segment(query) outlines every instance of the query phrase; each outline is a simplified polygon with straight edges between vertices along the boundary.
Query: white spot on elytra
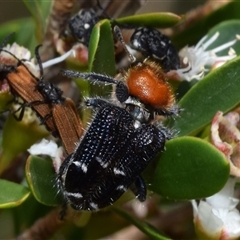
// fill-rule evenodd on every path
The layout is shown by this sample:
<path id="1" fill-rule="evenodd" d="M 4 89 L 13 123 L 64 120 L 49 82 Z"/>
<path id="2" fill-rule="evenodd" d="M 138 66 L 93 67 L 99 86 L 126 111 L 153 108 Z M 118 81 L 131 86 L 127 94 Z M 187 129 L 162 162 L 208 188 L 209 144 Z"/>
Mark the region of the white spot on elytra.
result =
<path id="1" fill-rule="evenodd" d="M 134 47 L 138 47 L 139 44 L 137 40 L 135 39 L 132 44 L 133 44 Z"/>
<path id="2" fill-rule="evenodd" d="M 109 164 L 107 161 L 106 163 L 101 165 L 103 168 L 107 168 Z"/>
<path id="3" fill-rule="evenodd" d="M 116 168 L 114 168 L 113 171 L 115 175 L 121 175 L 125 176 L 125 173 L 122 171 Z"/>
<path id="4" fill-rule="evenodd" d="M 88 204 L 94 209 L 97 210 L 98 209 L 98 205 L 95 203 L 92 202 Z"/>
<path id="5" fill-rule="evenodd" d="M 84 27 L 85 29 L 89 29 L 90 28 L 90 24 L 86 23 L 85 22 Z"/>
<path id="6" fill-rule="evenodd" d="M 96 157 L 96 160 L 100 163 L 102 163 L 102 158 L 98 157 Z"/>
<path id="7" fill-rule="evenodd" d="M 84 196 L 80 193 L 76 193 L 66 192 L 66 195 L 70 197 L 81 198 Z"/>
<path id="8" fill-rule="evenodd" d="M 164 46 L 166 46 L 166 43 L 163 41 L 161 41 L 161 44 Z"/>
<path id="9" fill-rule="evenodd" d="M 103 158 L 97 157 L 96 156 L 96 161 L 99 163 L 102 168 L 104 168 L 108 167 L 109 163 L 110 162 L 106 162 L 104 163 L 102 159 Z"/>
<path id="10" fill-rule="evenodd" d="M 115 189 L 119 190 L 123 190 L 126 191 L 127 190 L 125 186 L 124 185 L 120 185 Z"/>
<path id="11" fill-rule="evenodd" d="M 82 164 L 78 161 L 74 161 L 73 164 L 78 167 L 82 166 L 80 165 Z"/>
<path id="12" fill-rule="evenodd" d="M 84 173 L 88 172 L 87 171 L 87 166 L 84 162 L 82 165 L 81 163 L 81 168 Z"/>

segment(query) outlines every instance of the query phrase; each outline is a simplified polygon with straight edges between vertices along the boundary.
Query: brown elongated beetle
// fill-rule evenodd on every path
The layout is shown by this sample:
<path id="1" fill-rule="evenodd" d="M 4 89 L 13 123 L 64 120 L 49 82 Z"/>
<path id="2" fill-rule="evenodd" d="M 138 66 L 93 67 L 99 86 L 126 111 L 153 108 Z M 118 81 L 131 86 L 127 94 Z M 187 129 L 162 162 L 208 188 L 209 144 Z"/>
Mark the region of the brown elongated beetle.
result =
<path id="1" fill-rule="evenodd" d="M 71 99 L 63 97 L 63 92 L 56 86 L 51 83 L 45 82 L 43 80 L 43 67 L 38 52 L 38 46 L 36 49 L 36 57 L 38 62 L 40 74 L 40 78 L 36 77 L 29 69 L 25 61 L 17 58 L 14 54 L 2 47 L 0 50 L 0 80 L 6 80 L 10 87 L 11 94 L 16 97 L 20 97 L 24 102 L 21 107 L 20 111 L 19 120 L 23 115 L 25 107 L 31 107 L 37 114 L 42 122 L 52 134 L 52 135 L 61 139 L 68 155 L 72 153 L 75 147 L 75 143 L 77 143 L 83 132 L 81 119 L 79 118 L 75 104 Z M 12 58 L 12 61 L 6 57 L 1 57 L 2 52 Z"/>

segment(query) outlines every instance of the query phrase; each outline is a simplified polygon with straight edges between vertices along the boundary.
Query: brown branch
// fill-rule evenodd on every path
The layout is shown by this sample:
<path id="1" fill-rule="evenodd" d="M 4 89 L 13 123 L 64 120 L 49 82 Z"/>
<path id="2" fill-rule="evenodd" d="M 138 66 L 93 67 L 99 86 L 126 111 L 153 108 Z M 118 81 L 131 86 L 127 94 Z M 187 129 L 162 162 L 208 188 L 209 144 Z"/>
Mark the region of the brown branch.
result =
<path id="1" fill-rule="evenodd" d="M 48 20 L 47 25 L 45 36 L 43 40 L 43 46 L 41 49 L 41 57 L 43 61 L 45 61 L 52 58 L 56 56 L 55 45 L 55 41 L 66 27 L 69 19 L 76 3 L 76 0 L 54 0 L 53 2 Z"/>
<path id="2" fill-rule="evenodd" d="M 57 230 L 63 226 L 65 222 L 60 220 L 59 217 L 59 208 L 55 208 L 57 209 L 52 210 L 49 214 L 42 218 L 38 220 L 28 229 L 19 236 L 18 235 L 17 240 L 42 240 L 49 239 Z"/>

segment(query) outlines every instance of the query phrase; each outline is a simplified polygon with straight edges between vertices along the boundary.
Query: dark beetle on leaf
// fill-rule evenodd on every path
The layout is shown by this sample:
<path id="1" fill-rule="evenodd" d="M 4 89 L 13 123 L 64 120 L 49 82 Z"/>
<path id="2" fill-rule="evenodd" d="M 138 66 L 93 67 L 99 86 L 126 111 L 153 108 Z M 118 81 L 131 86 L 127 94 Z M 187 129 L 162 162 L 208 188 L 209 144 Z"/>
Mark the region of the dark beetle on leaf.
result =
<path id="1" fill-rule="evenodd" d="M 165 142 L 170 136 L 168 132 L 165 128 L 158 128 L 150 124 L 142 124 L 141 127 L 135 128 L 135 121 L 131 114 L 126 110 L 99 99 L 89 99 L 86 104 L 99 110 L 86 134 L 74 152 L 65 159 L 60 169 L 59 177 L 64 196 L 74 209 L 79 210 L 97 210 L 113 204 L 129 187 L 133 192 L 140 201 L 146 200 L 146 189 L 144 181 L 140 175 L 156 154 L 163 149 Z"/>
<path id="2" fill-rule="evenodd" d="M 89 44 L 90 39 L 92 30 L 96 23 L 105 18 L 109 18 L 106 14 L 99 1 L 99 0 L 96 1 L 97 5 L 94 8 L 80 9 L 80 11 L 70 18 L 69 22 L 68 23 L 69 32 L 73 37 L 86 46 L 90 45 Z"/>
<path id="3" fill-rule="evenodd" d="M 130 39 L 130 44 L 132 48 L 141 52 L 144 56 L 152 59 L 155 61 L 159 62 L 161 66 L 164 70 L 166 72 L 177 69 L 180 67 L 180 61 L 177 50 L 175 48 L 168 37 L 157 30 L 152 28 L 142 27 L 136 28 Z"/>
<path id="4" fill-rule="evenodd" d="M 82 73 L 69 70 L 63 70 L 61 74 L 74 78 L 80 78 L 91 81 L 95 83 L 112 84 L 116 85 L 115 95 L 119 102 L 117 105 L 108 101 L 98 98 L 91 98 L 86 101 L 86 105 L 96 110 L 96 114 L 90 126 L 86 131 L 85 136 L 81 139 L 74 152 L 66 158 L 62 164 L 58 175 L 59 185 L 65 199 L 65 202 L 70 204 L 75 210 L 84 210 L 88 211 L 97 210 L 111 205 L 128 189 L 132 190 L 138 200 L 143 201 L 146 199 L 146 187 L 141 175 L 144 170 L 157 154 L 163 150 L 166 141 L 172 138 L 172 134 L 170 130 L 164 127 L 156 121 L 155 115 L 174 116 L 179 113 L 179 109 L 176 105 L 174 96 L 170 86 L 161 67 L 154 62 L 147 59 L 143 62 L 135 63 L 124 75 L 124 82 L 107 76 L 95 73 Z"/>

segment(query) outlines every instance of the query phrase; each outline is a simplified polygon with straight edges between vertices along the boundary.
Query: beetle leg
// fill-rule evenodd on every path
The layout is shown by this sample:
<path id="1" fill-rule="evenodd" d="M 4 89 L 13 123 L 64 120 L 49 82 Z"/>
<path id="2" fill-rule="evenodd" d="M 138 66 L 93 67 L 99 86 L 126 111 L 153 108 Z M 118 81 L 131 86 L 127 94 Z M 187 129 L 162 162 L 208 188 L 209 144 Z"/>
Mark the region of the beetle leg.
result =
<path id="1" fill-rule="evenodd" d="M 140 175 L 135 182 L 130 186 L 130 189 L 134 194 L 138 200 L 142 202 L 146 200 L 147 191 L 146 189 L 146 185 L 142 177 Z"/>

